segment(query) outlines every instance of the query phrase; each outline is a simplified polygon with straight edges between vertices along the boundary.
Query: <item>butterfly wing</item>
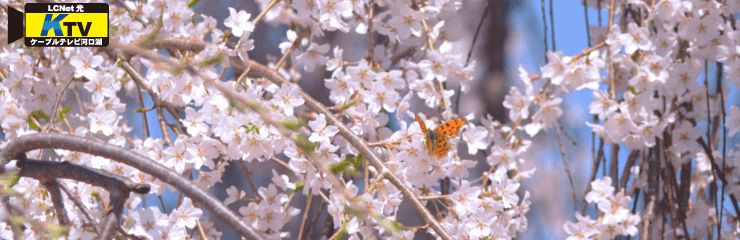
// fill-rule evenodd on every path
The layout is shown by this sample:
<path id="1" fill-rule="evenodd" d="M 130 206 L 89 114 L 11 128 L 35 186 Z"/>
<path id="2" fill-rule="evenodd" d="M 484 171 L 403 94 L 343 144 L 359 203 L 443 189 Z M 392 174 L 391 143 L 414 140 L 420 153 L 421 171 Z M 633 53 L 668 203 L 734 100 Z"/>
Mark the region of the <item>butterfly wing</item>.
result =
<path id="1" fill-rule="evenodd" d="M 467 123 L 467 119 L 463 118 L 462 119 L 458 119 L 450 121 L 439 126 L 435 129 L 435 134 L 438 136 L 442 136 L 455 137 L 459 134 L 461 127 Z"/>
<path id="2" fill-rule="evenodd" d="M 436 157 L 441 157 L 445 156 L 450 149 L 450 147 L 448 143 L 448 139 L 455 137 L 459 134 L 461 127 L 467 123 L 467 119 L 463 118 L 450 121 L 439 126 L 434 130 L 434 135 L 438 136 L 435 139 L 433 155 Z"/>
<path id="3" fill-rule="evenodd" d="M 415 118 L 417 122 L 418 122 L 426 140 L 425 142 L 427 148 L 430 155 L 434 152 L 434 146 L 436 145 L 432 145 L 432 141 L 433 143 L 435 138 L 434 136 L 434 132 L 431 132 L 426 126 L 422 119 L 417 115 L 416 114 Z"/>
<path id="4" fill-rule="evenodd" d="M 416 120 L 419 124 L 422 131 L 425 136 L 428 134 L 428 130 L 425 124 L 421 118 L 417 115 L 415 117 Z"/>
<path id="5" fill-rule="evenodd" d="M 447 138 L 441 137 L 439 138 L 438 138 L 435 144 L 436 148 L 435 146 L 434 152 L 432 155 L 437 158 L 440 158 L 445 156 L 450 149 L 450 147 L 448 143 Z"/>

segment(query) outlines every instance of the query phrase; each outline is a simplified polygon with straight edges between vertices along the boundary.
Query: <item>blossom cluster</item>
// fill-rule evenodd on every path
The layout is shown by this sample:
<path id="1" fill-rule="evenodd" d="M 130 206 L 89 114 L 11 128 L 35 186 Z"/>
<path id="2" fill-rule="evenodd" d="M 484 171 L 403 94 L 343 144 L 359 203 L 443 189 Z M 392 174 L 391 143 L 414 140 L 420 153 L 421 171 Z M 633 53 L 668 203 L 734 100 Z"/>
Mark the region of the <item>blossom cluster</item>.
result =
<path id="1" fill-rule="evenodd" d="M 222 23 L 210 16 L 195 14 L 185 1 L 153 0 L 110 3 L 111 40 L 138 51 L 130 56 L 94 48 L 26 48 L 18 43 L 3 46 L 0 56 L 3 77 L 0 86 L 0 126 L 7 142 L 21 136 L 48 131 L 95 139 L 135 151 L 181 175 L 191 177 L 194 185 L 206 191 L 224 182 L 226 166 L 268 161 L 281 162 L 283 175 L 272 169 L 272 181 L 251 194 L 229 185 L 224 205 L 244 204 L 236 210 L 246 224 L 267 238 L 284 238 L 298 233 L 284 227 L 307 209 L 299 209 L 290 205 L 296 194 L 313 195 L 327 203 L 336 231 L 354 238 L 378 238 L 409 239 L 419 231 L 456 238 L 512 238 L 527 229 L 528 193 L 519 199 L 520 181 L 531 176 L 533 171 L 519 172 L 518 165 L 526 160 L 519 156 L 531 145 L 527 140 L 501 138 L 514 131 L 489 117 L 481 118 L 482 126 L 464 125 L 460 141 L 451 138 L 451 144 L 467 144 L 469 154 L 488 153 L 489 174 L 472 180 L 469 173 L 476 161 L 458 158 L 455 147 L 442 158 L 430 157 L 420 126 L 409 119 L 417 114 L 428 115 L 435 122 L 451 118 L 452 95 L 470 92 L 474 62 L 466 63 L 463 53 L 451 50 L 461 34 L 453 23 L 462 1 L 348 1 L 332 0 L 258 1 L 265 14 L 250 13 L 241 9 L 229 8 L 229 15 Z M 251 37 L 257 23 L 290 27 L 280 48 L 287 59 L 265 63 L 286 79 L 297 82 L 305 72 L 326 71 L 332 76 L 325 80 L 331 100 L 342 113 L 332 116 L 309 112 L 298 84 L 280 84 L 244 74 L 220 82 L 249 104 L 241 102 L 206 81 L 219 78 L 237 59 L 246 62 L 255 46 Z M 194 201 L 184 196 L 173 210 L 144 201 L 142 196 L 130 195 L 121 226 L 126 233 L 152 239 L 208 238 L 217 240 L 222 235 Z M 110 197 L 103 188 L 70 181 L 63 181 L 74 193 L 63 200 L 72 221 L 64 236 L 73 239 L 95 237 L 94 220 L 102 219 Z M 25 178 L 11 188 L 18 193 L 7 203 L 29 217 L 22 232 L 12 232 L 10 225 L 1 225 L 0 236 L 36 238 L 45 234 L 42 224 L 56 219 L 50 198 L 37 180 Z M 135 168 L 95 155 L 60 150 L 28 152 L 29 157 L 64 161 L 99 169 L 151 186 L 152 194 L 161 195 L 179 190 Z M 399 227 L 397 221 L 400 204 L 411 196 L 415 201 L 439 203 L 449 214 L 424 220 L 440 223 L 443 229 Z M 352 134 L 361 137 L 377 156 L 384 156 L 384 166 L 402 182 L 400 186 L 383 176 L 383 170 L 365 163 L 334 171 L 325 171 L 363 157 L 357 147 L 338 135 L 339 127 L 329 123 L 328 118 L 337 118 Z M 328 32 L 370 35 L 372 39 L 367 50 L 367 57 L 346 61 L 342 46 L 325 41 Z M 420 98 L 436 113 L 412 113 L 411 100 Z M 202 44 L 202 50 L 178 45 L 146 50 L 163 40 L 174 40 L 182 45 Z M 306 126 L 287 132 L 280 123 L 308 119 Z M 440 180 L 450 178 L 452 193 L 441 195 Z M 82 201 L 90 216 L 74 207 L 73 197 Z M 134 117 L 145 123 L 142 132 L 134 131 Z M 448 82 L 460 85 L 460 92 L 443 88 Z M 392 131 L 389 122 L 397 122 L 400 130 Z M 173 65 L 172 61 L 186 65 L 191 71 Z M 246 109 L 239 106 L 261 106 L 265 109 Z M 146 106 L 144 98 L 151 98 L 154 106 Z M 141 53 L 154 53 L 170 62 Z M 401 188 L 411 189 L 412 195 L 404 194 Z M 363 177 L 353 175 L 365 169 Z"/>
<path id="2" fill-rule="evenodd" d="M 591 183 L 592 191 L 585 196 L 585 200 L 589 203 L 596 203 L 600 211 L 604 213 L 598 221 L 594 220 L 587 216 L 583 216 L 576 212 L 577 223 L 567 222 L 564 226 L 567 233 L 572 236 L 567 239 L 585 239 L 592 238 L 597 234 L 602 238 L 612 238 L 622 235 L 628 235 L 635 236 L 638 232 L 636 225 L 641 221 L 640 216 L 630 211 L 629 205 L 632 201 L 631 196 L 625 196 L 624 192 L 620 192 L 614 195 L 614 187 L 611 186 L 611 178 L 605 176 L 603 180 L 596 180 Z"/>
<path id="3" fill-rule="evenodd" d="M 595 121 L 587 124 L 603 143 L 614 146 L 624 145 L 635 154 L 646 157 L 629 163 L 619 184 L 608 177 L 592 182 L 592 191 L 585 196 L 587 202 L 598 205 L 596 221 L 576 211 L 577 223 L 567 222 L 564 227 L 571 239 L 608 239 L 620 235 L 637 235 L 635 224 L 641 221 L 644 226 L 674 223 L 670 228 L 642 233 L 653 238 L 704 238 L 713 233 L 738 235 L 737 225 L 723 226 L 710 223 L 723 203 L 716 204 L 716 197 L 706 193 L 718 183 L 717 175 L 723 175 L 722 179 L 738 179 L 737 144 L 730 141 L 740 129 L 738 109 L 727 97 L 731 92 L 728 85 L 740 86 L 738 75 L 740 40 L 734 21 L 734 14 L 740 11 L 738 1 L 706 1 L 684 0 L 640 1 L 631 0 L 618 1 L 611 7 L 607 1 L 588 0 L 583 2 L 586 6 L 599 10 L 607 10 L 612 16 L 623 16 L 607 26 L 590 26 L 591 40 L 596 46 L 574 56 L 564 56 L 559 52 L 547 52 L 548 63 L 541 68 L 542 76 L 553 85 L 551 94 L 544 96 L 533 94 L 529 87 L 524 95 L 514 88 L 508 106 L 512 111 L 509 116 L 517 117 L 527 113 L 515 113 L 513 109 L 526 109 L 530 101 L 538 102 L 542 110 L 555 100 L 558 105 L 563 94 L 584 89 L 591 89 L 593 99 L 588 108 L 590 114 L 595 114 Z M 538 118 L 536 114 L 526 128 L 532 131 L 557 124 L 552 119 Z M 629 196 L 639 193 L 654 194 L 654 202 L 645 201 L 640 209 Z M 725 196 L 734 197 L 738 191 L 736 185 L 723 182 L 722 186 Z M 720 218 L 733 223 L 738 213 L 733 211 Z M 686 191 L 666 193 L 667 188 L 677 188 L 684 185 Z M 645 214 L 642 219 L 630 211 L 643 210 Z M 723 161 L 723 144 L 730 150 Z M 668 212 L 662 217 L 655 217 L 656 211 Z M 655 174 L 668 174 L 674 176 L 672 180 Z M 671 202 L 665 206 L 651 207 L 661 202 Z M 622 189 L 614 196 L 614 185 Z M 726 116 L 726 125 L 717 125 Z M 524 77 L 525 85 L 531 80 Z M 547 112 L 560 114 L 559 110 Z M 717 73 L 709 75 L 711 69 Z M 724 130 L 728 135 L 721 137 Z"/>

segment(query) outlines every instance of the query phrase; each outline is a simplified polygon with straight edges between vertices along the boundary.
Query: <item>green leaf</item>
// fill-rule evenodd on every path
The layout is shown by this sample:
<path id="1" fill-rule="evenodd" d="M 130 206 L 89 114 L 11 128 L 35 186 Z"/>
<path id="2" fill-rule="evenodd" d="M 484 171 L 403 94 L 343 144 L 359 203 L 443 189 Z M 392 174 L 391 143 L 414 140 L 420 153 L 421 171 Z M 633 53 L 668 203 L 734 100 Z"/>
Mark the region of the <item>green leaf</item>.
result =
<path id="1" fill-rule="evenodd" d="M 12 225 L 17 226 L 23 225 L 26 221 L 26 218 L 22 216 L 14 214 L 11 214 L 9 219 Z"/>
<path id="2" fill-rule="evenodd" d="M 59 114 L 64 114 L 70 111 L 72 107 L 72 105 L 68 105 L 70 106 L 65 107 L 63 110 L 59 111 Z"/>
<path id="3" fill-rule="evenodd" d="M 338 163 L 329 165 L 330 170 L 334 173 L 338 173 L 341 172 L 347 174 L 351 176 L 356 177 L 360 175 L 357 170 L 358 168 L 359 170 L 359 162 L 357 161 L 357 157 L 353 158 L 349 158 L 342 161 Z"/>
<path id="4" fill-rule="evenodd" d="M 295 184 L 296 188 L 293 192 L 295 192 L 299 191 L 303 189 L 305 185 L 305 182 L 301 181 L 297 181 Z"/>
<path id="5" fill-rule="evenodd" d="M 70 106 L 72 105 L 68 106 L 63 109 L 58 111 L 56 122 L 60 122 L 64 121 L 65 117 L 65 114 L 71 110 L 72 106 Z"/>
<path id="6" fill-rule="evenodd" d="M 145 46 L 153 44 L 158 38 L 159 36 L 159 31 L 163 24 L 162 17 L 160 16 L 161 17 L 157 20 L 155 28 L 152 32 L 152 33 L 145 36 L 140 39 L 139 43 L 141 46 Z"/>
<path id="7" fill-rule="evenodd" d="M 314 143 L 310 142 L 305 134 L 302 134 L 297 137 L 296 142 L 296 143 L 300 149 L 309 154 L 314 152 L 318 147 L 318 145 Z"/>
<path id="8" fill-rule="evenodd" d="M 20 176 L 19 176 L 14 173 L 6 173 L 0 175 L 0 184 L 4 189 L 6 195 L 17 195 L 18 193 L 13 190 L 12 191 L 12 187 L 16 185 L 19 181 L 20 180 Z"/>
<path id="9" fill-rule="evenodd" d="M 181 66 L 178 66 L 166 65 L 162 67 L 173 75 L 180 75 L 184 72 L 185 68 Z"/>
<path id="10" fill-rule="evenodd" d="M 49 119 L 51 118 L 47 115 L 41 110 L 35 110 L 37 111 L 33 111 L 31 114 L 38 119 L 45 119 L 47 121 L 51 120 Z"/>
<path id="11" fill-rule="evenodd" d="M 141 38 L 140 45 L 143 46 L 147 46 L 153 44 L 157 39 L 159 35 L 159 31 L 154 31 L 154 32 L 145 36 Z"/>
<path id="12" fill-rule="evenodd" d="M 393 221 L 386 218 L 384 218 L 377 222 L 382 227 L 391 231 L 402 231 L 407 230 L 407 227 L 406 227 L 402 224 L 396 221 Z"/>
<path id="13" fill-rule="evenodd" d="M 41 128 L 38 126 L 36 124 L 32 119 L 31 117 L 30 117 L 26 119 L 26 121 L 29 127 L 39 132 L 41 131 Z"/>
<path id="14" fill-rule="evenodd" d="M 345 206 L 344 211 L 347 215 L 354 216 L 361 218 L 365 217 L 364 216 L 362 212 L 355 208 L 350 206 Z"/>
<path id="15" fill-rule="evenodd" d="M 342 236 L 346 234 L 348 226 L 347 228 L 348 221 L 344 221 L 346 222 L 343 222 L 341 228 L 340 227 L 340 232 L 335 234 L 334 238 L 330 239 L 333 240 L 338 240 L 342 238 Z"/>
<path id="16" fill-rule="evenodd" d="M 112 23 L 109 27 L 109 34 L 112 35 L 117 35 L 117 30 L 118 32 L 119 27 L 113 24 Z"/>
<path id="17" fill-rule="evenodd" d="M 334 164 L 330 164 L 330 170 L 335 173 L 342 172 L 346 171 L 348 166 L 350 166 L 351 162 L 347 160 Z"/>
<path id="18" fill-rule="evenodd" d="M 57 224 L 49 224 L 44 226 L 44 231 L 46 232 L 45 236 L 49 239 L 57 239 L 63 236 L 67 236 L 67 233 L 70 227 L 71 226 L 64 226 Z"/>
<path id="19" fill-rule="evenodd" d="M 218 54 L 214 56 L 212 56 L 200 62 L 201 66 L 208 66 L 210 65 L 219 63 L 224 60 L 224 58 L 223 54 Z"/>
<path id="20" fill-rule="evenodd" d="M 253 101 L 248 101 L 247 103 L 249 108 L 251 108 L 255 110 L 256 111 L 263 112 L 267 112 L 270 110 L 264 106 L 263 105 Z"/>
<path id="21" fill-rule="evenodd" d="M 247 131 L 246 131 L 247 133 L 252 132 L 257 132 L 255 133 L 259 134 L 259 127 L 251 123 L 250 123 L 246 126 L 245 127 Z"/>
<path id="22" fill-rule="evenodd" d="M 288 119 L 280 122 L 282 125 L 289 129 L 293 131 L 298 131 L 301 127 L 305 126 L 304 122 L 300 119 Z"/>
<path id="23" fill-rule="evenodd" d="M 193 0 L 188 3 L 188 7 L 192 7 L 198 3 L 200 1 L 198 0 Z"/>
<path id="24" fill-rule="evenodd" d="M 356 101 L 352 101 L 352 102 L 347 103 L 342 106 L 341 110 L 344 111 L 351 107 L 356 105 L 357 103 Z"/>
<path id="25" fill-rule="evenodd" d="M 352 158 L 348 159 L 348 161 L 351 161 L 355 169 L 359 169 L 362 162 L 363 162 L 364 158 L 364 157 L 361 153 L 356 156 Z"/>

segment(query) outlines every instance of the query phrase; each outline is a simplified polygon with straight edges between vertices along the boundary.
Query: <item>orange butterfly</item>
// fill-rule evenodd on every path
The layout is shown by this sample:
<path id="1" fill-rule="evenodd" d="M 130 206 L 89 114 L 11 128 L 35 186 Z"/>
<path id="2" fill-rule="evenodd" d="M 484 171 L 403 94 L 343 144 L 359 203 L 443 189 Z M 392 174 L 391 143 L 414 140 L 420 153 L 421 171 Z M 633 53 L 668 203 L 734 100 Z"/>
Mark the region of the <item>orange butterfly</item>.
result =
<path id="1" fill-rule="evenodd" d="M 419 124 L 423 133 L 424 133 L 426 140 L 426 146 L 429 152 L 429 155 L 438 158 L 445 156 L 450 149 L 448 142 L 449 139 L 455 137 L 459 134 L 461 127 L 467 123 L 467 119 L 463 118 L 449 121 L 449 122 L 442 124 L 432 131 L 431 129 L 427 129 L 426 125 L 424 123 L 418 115 L 414 117 Z"/>

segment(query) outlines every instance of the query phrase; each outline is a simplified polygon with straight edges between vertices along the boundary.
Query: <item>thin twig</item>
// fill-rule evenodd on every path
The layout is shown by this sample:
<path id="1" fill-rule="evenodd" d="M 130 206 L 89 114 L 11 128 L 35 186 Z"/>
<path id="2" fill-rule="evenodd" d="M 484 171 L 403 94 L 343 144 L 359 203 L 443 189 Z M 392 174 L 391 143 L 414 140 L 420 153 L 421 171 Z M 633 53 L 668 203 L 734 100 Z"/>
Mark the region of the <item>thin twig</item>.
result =
<path id="1" fill-rule="evenodd" d="M 299 234 L 297 239 L 303 239 L 303 235 L 305 227 L 308 217 L 310 211 L 313 194 L 310 193 L 310 190 L 306 201 L 306 208 L 304 211 L 304 212 L 299 230 Z M 317 214 L 318 215 L 319 215 L 318 211 Z"/>
<path id="2" fill-rule="evenodd" d="M 547 57 L 547 53 L 549 50 L 547 38 L 547 30 L 548 32 L 547 24 L 546 13 L 545 0 L 541 0 L 541 8 L 542 14 L 543 28 L 544 34 L 543 32 L 544 46 L 544 59 L 546 64 L 548 61 Z"/>
<path id="3" fill-rule="evenodd" d="M 367 24 L 368 46 L 367 50 L 368 50 L 368 60 L 370 68 L 372 69 L 374 61 L 374 53 L 375 43 L 373 34 L 375 30 L 374 29 L 374 23 L 373 19 L 375 16 L 375 4 L 374 0 L 370 0 L 367 5 L 368 5 L 368 13 L 367 20 L 368 18 Z"/>
<path id="4" fill-rule="evenodd" d="M 609 87 L 610 99 L 616 100 L 616 92 L 615 73 L 613 63 L 613 58 L 611 54 L 611 49 L 607 47 L 608 69 L 608 75 L 610 83 Z M 607 36 L 611 34 L 611 24 L 613 24 L 615 16 L 614 17 L 615 5 L 615 0 L 610 0 L 610 6 L 608 18 L 609 18 L 608 22 L 607 31 Z"/>
<path id="5" fill-rule="evenodd" d="M 562 122 L 560 119 L 557 119 L 558 125 L 560 128 L 563 135 L 570 141 L 573 146 L 577 145 L 577 143 L 574 139 L 574 138 L 569 135 L 564 129 Z"/>
<path id="6" fill-rule="evenodd" d="M 176 119 L 180 119 L 178 112 L 179 112 L 173 105 L 166 101 L 162 101 L 158 94 L 145 82 L 145 78 L 131 65 L 129 61 L 125 60 L 120 60 L 121 66 L 128 74 L 134 82 L 142 88 L 144 88 L 152 99 L 152 102 L 154 102 L 155 106 L 159 104 L 163 106 L 169 112 L 172 117 Z"/>
<path id="7" fill-rule="evenodd" d="M 619 180 L 620 184 L 618 185 L 623 187 L 621 188 L 626 188 L 627 184 L 628 181 L 631 174 L 630 168 L 634 165 L 636 161 L 639 157 L 641 151 L 637 150 L 632 150 L 628 156 L 627 161 L 623 169 L 622 175 Z"/>
<path id="8" fill-rule="evenodd" d="M 318 218 L 322 215 L 324 207 L 328 204 L 327 203 L 322 201 L 318 210 L 311 222 L 312 222 L 311 227 L 308 232 L 305 236 L 310 237 L 313 235 L 313 232 L 315 228 L 317 225 Z M 330 215 L 326 218 L 328 219 L 331 217 Z M 298 240 L 302 240 L 303 239 L 299 237 Z"/>
<path id="9" fill-rule="evenodd" d="M 722 144 L 722 162 L 721 171 L 725 173 L 726 159 L 726 145 L 727 141 L 726 120 L 726 112 L 723 87 L 722 88 L 723 70 L 722 63 L 718 62 L 716 63 L 717 71 L 717 87 L 720 97 L 720 102 L 722 118 L 721 117 L 723 133 Z M 724 208 L 724 204 L 720 204 L 720 211 L 717 211 L 717 217 L 719 220 L 719 224 L 717 225 L 718 231 L 722 225 L 723 219 Z M 722 183 L 721 192 L 721 203 L 724 203 L 725 199 L 724 193 L 726 185 Z M 720 240 L 721 238 L 721 234 L 719 234 Z"/>
<path id="10" fill-rule="evenodd" d="M 253 182 L 251 179 L 250 175 L 252 172 L 248 170 L 245 161 L 241 160 L 239 160 L 239 165 L 241 168 L 247 180 L 251 190 L 254 198 L 256 199 L 260 199 L 260 198 Z"/>
<path id="11" fill-rule="evenodd" d="M 79 93 L 77 90 L 77 84 L 75 84 L 74 90 L 73 92 L 75 96 L 76 101 L 79 108 L 80 114 L 82 115 L 86 115 L 86 112 L 84 108 L 85 105 L 82 104 L 81 98 Z"/>
<path id="12" fill-rule="evenodd" d="M 56 100 L 54 105 L 52 109 L 52 114 L 48 124 L 43 131 L 44 132 L 49 132 L 50 128 L 53 126 L 56 116 L 58 112 L 57 107 L 58 109 L 62 97 L 67 88 L 70 84 L 72 82 L 73 78 L 71 75 L 70 78 L 66 81 L 64 83 L 59 91 L 58 91 Z"/>
<path id="13" fill-rule="evenodd" d="M 466 58 L 465 66 L 467 66 L 472 55 L 473 50 L 478 37 L 479 33 L 484 21 L 487 17 L 489 13 L 490 10 L 491 12 L 491 4 L 488 2 L 486 2 L 486 6 L 482 15 L 480 19 L 474 35 Z"/>
<path id="14" fill-rule="evenodd" d="M 651 196 L 650 195 L 648 204 L 645 208 L 645 212 L 642 217 L 643 220 L 642 225 L 641 237 L 639 238 L 642 240 L 648 240 L 649 238 L 650 223 L 654 217 L 654 213 L 653 210 L 655 209 L 654 205 L 657 200 L 657 196 Z"/>
<path id="15" fill-rule="evenodd" d="M 161 195 L 159 195 L 157 196 L 160 202 L 162 212 L 166 214 L 170 214 L 167 211 L 165 204 Z"/>
<path id="16" fill-rule="evenodd" d="M 164 113 L 162 109 L 162 106 L 156 103 L 155 104 L 156 111 L 157 113 L 157 117 L 162 135 L 166 143 L 170 146 L 174 146 L 172 139 L 170 135 L 169 130 L 167 126 L 167 122 L 165 118 Z"/>
<path id="17" fill-rule="evenodd" d="M 291 46 L 283 55 L 278 61 L 275 65 L 274 69 L 276 70 L 280 69 L 289 56 L 292 52 L 295 49 L 300 47 L 303 38 L 306 34 L 310 34 L 310 29 L 309 29 L 305 31 L 307 32 L 303 32 L 297 35 L 296 39 L 292 42 Z M 249 68 L 248 68 L 244 70 L 246 71 L 244 72 L 248 72 Z"/>
<path id="18" fill-rule="evenodd" d="M 588 14 L 588 7 L 585 0 L 582 0 L 582 2 L 584 10 L 585 22 L 586 28 L 587 46 L 591 48 L 592 44 L 590 37 L 591 37 L 589 21 Z"/>
<path id="19" fill-rule="evenodd" d="M 142 18 L 141 18 L 140 14 L 133 14 L 131 8 L 120 0 L 113 0 L 117 3 L 123 8 L 130 14 L 134 16 L 135 20 L 136 20 L 146 26 L 149 24 L 147 20 Z M 134 2 L 136 2 L 135 0 Z"/>
<path id="20" fill-rule="evenodd" d="M 91 224 L 95 233 L 98 234 L 100 231 L 98 224 L 92 216 L 92 215 L 86 208 L 84 204 L 78 196 L 74 195 L 72 191 L 65 185 L 67 184 L 59 184 L 60 187 L 65 193 L 73 202 L 76 207 L 80 210 L 85 217 Z"/>
<path id="21" fill-rule="evenodd" d="M 553 4 L 553 0 L 550 0 L 549 3 L 549 10 L 551 29 L 552 27 L 551 33 L 552 51 L 557 51 L 555 37 L 555 28 L 554 21 Z"/>
<path id="22" fill-rule="evenodd" d="M 199 219 L 197 219 L 196 222 L 196 230 L 200 238 L 204 240 L 208 240 L 208 239 L 205 232 Z"/>
<path id="23" fill-rule="evenodd" d="M 704 58 L 704 68 L 705 72 L 704 79 L 703 84 L 704 82 L 705 99 L 707 110 L 706 109 L 707 118 L 707 122 L 711 122 L 712 118 L 711 117 L 711 103 L 710 105 L 711 96 L 709 92 L 708 77 L 709 79 L 708 70 L 708 60 Z M 712 125 L 713 124 L 707 124 L 707 128 L 706 132 L 707 136 L 707 144 L 711 146 L 713 146 L 713 138 L 711 133 Z"/>
<path id="24" fill-rule="evenodd" d="M 265 9 L 262 10 L 259 15 L 252 20 L 252 23 L 255 27 L 259 22 L 264 16 L 276 3 L 280 1 L 281 0 L 272 0 Z"/>
<path id="25" fill-rule="evenodd" d="M 573 200 L 573 210 L 577 212 L 578 211 L 577 206 L 576 196 L 574 184 L 572 179 L 572 175 L 569 169 L 569 167 L 565 153 L 565 151 L 562 140 L 560 128 L 556 126 L 555 128 L 558 139 L 559 149 L 560 147 L 561 158 L 563 162 L 564 169 L 568 177 L 571 189 L 571 193 Z M 558 124 L 559 126 L 559 123 L 555 123 Z"/>
<path id="26" fill-rule="evenodd" d="M 294 172 L 292 168 L 289 167 L 286 163 L 279 159 L 273 156 L 269 159 L 274 162 L 283 167 L 291 172 Z"/>
<path id="27" fill-rule="evenodd" d="M 143 138 L 148 138 L 150 135 L 149 130 L 147 113 L 146 111 L 142 111 L 142 120 L 143 128 L 142 130 Z M 146 108 L 141 91 L 141 87 L 140 85 L 135 83 L 137 90 L 137 92 L 138 100 L 142 108 Z"/>

